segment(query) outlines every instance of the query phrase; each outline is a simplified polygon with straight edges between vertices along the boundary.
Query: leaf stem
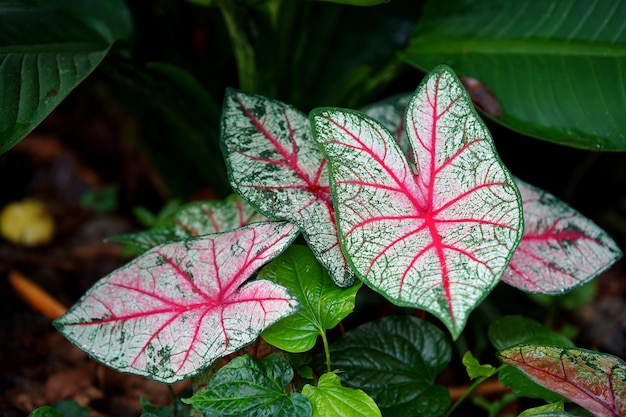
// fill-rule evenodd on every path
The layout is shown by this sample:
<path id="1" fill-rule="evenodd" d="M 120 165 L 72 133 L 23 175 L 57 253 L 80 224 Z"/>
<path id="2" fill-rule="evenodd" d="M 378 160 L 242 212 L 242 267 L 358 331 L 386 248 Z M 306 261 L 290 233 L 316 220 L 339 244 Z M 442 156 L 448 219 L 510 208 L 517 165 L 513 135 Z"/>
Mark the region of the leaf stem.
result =
<path id="1" fill-rule="evenodd" d="M 449 417 L 454 411 L 474 390 L 482 383 L 492 376 L 497 374 L 503 369 L 509 365 L 503 364 L 494 371 L 492 375 L 488 376 L 484 376 L 476 379 L 474 381 L 468 388 L 450 407 L 447 411 L 442 417 Z"/>
<path id="2" fill-rule="evenodd" d="M 322 338 L 325 353 L 326 361 L 327 372 L 329 373 L 331 372 L 331 368 L 330 355 L 328 341 L 327 339 L 325 330 L 321 329 L 320 330 L 320 334 Z"/>

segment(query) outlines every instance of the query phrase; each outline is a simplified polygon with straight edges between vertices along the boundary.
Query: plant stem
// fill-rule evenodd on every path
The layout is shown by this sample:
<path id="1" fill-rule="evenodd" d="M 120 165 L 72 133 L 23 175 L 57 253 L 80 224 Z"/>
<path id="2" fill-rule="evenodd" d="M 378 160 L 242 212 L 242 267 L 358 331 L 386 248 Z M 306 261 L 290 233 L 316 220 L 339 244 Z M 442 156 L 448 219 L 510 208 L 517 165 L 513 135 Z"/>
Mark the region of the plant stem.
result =
<path id="1" fill-rule="evenodd" d="M 492 375 L 488 376 L 484 376 L 476 379 L 460 397 L 451 406 L 443 416 L 444 417 L 449 417 L 460 404 L 482 383 L 492 376 L 495 375 L 503 369 L 509 365 L 503 364 L 497 368 Z"/>
<path id="2" fill-rule="evenodd" d="M 328 341 L 327 339 L 325 330 L 321 329 L 320 330 L 320 334 L 322 338 L 325 353 L 326 359 L 327 372 L 329 373 L 331 372 L 331 368 L 330 355 Z"/>

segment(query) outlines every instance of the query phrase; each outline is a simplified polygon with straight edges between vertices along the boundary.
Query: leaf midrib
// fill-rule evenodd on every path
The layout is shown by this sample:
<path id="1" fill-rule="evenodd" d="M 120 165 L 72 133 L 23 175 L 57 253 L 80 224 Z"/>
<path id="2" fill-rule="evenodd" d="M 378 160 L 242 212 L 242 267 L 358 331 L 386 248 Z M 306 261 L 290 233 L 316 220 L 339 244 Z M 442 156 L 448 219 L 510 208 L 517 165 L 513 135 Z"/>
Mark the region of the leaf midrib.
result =
<path id="1" fill-rule="evenodd" d="M 525 38 L 507 39 L 481 38 L 450 38 L 432 37 L 428 36 L 419 39 L 411 44 L 409 50 L 411 54 L 427 55 L 438 54 L 466 54 L 473 53 L 494 55 L 533 56 L 538 56 L 548 55 L 558 57 L 566 56 L 581 57 L 626 57 L 626 43 L 597 42 L 592 40 L 585 41 L 566 39 L 558 40 Z"/>

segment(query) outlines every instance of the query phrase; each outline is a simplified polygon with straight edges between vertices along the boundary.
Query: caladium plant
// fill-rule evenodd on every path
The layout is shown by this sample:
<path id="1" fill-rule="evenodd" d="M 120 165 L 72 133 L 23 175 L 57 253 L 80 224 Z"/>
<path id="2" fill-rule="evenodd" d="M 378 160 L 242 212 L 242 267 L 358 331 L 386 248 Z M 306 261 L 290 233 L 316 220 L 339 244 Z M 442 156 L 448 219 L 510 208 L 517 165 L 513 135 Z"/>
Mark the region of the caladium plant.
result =
<path id="1" fill-rule="evenodd" d="M 414 307 L 431 312 L 442 321 L 456 340 L 461 334 L 471 313 L 501 280 L 526 292 L 560 293 L 589 281 L 622 256 L 618 247 L 600 228 L 554 197 L 512 176 L 498 157 L 489 133 L 457 78 L 449 68 L 442 65 L 426 76 L 413 95 L 401 95 L 367 107 L 362 112 L 333 108 L 314 109 L 308 117 L 285 103 L 233 89 L 226 92 L 222 122 L 222 146 L 233 189 L 240 195 L 221 201 L 189 204 L 149 232 L 119 237 L 148 251 L 101 280 L 55 324 L 63 334 L 96 359 L 116 369 L 169 383 L 195 375 L 262 336 L 282 353 L 267 358 L 240 356 L 220 369 L 210 369 L 207 388 L 188 400 L 204 415 L 324 415 L 334 411 L 343 416 L 375 416 L 398 417 L 450 415 L 458 403 L 451 404 L 447 389 L 434 381 L 450 360 L 452 349 L 446 334 L 430 323 L 415 317 L 391 317 L 354 328 L 329 347 L 327 334 L 354 309 L 361 281 L 396 305 Z M 469 373 L 480 381 L 496 373 L 517 392 L 554 402 L 569 398 L 595 413 L 603 401 L 620 416 L 623 363 L 577 350 L 565 339 L 536 330 L 544 327 L 515 317 L 495 323 L 489 333 L 502 361 L 519 367 L 525 375 L 505 364 L 495 369 L 466 354 Z M 581 378 L 591 375 L 599 379 L 610 373 L 618 378 L 610 384 L 613 401 L 573 397 L 568 392 L 590 391 Z M 526 366 L 542 355 L 553 355 L 541 365 L 547 374 L 557 375 L 566 365 L 568 393 L 539 378 Z M 309 363 L 300 356 L 315 350 L 320 335 L 325 355 Z M 289 246 L 300 231 L 309 247 Z M 524 338 L 509 334 L 506 329 L 524 329 Z M 592 361 L 615 364 L 613 368 L 589 365 Z M 296 375 L 286 359 L 298 364 Z"/>

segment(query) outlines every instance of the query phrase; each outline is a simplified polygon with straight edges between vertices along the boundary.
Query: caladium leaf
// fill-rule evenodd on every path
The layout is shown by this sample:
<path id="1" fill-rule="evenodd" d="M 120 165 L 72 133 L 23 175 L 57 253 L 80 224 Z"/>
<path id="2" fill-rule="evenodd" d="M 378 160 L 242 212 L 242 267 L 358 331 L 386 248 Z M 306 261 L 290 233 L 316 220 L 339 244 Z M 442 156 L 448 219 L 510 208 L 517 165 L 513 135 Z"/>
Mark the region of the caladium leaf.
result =
<path id="1" fill-rule="evenodd" d="M 326 330 L 333 328 L 354 309 L 356 294 L 362 283 L 355 283 L 351 287 L 344 289 L 337 287 L 326 272 L 317 261 L 307 246 L 293 245 L 259 272 L 259 278 L 270 280 L 289 289 L 294 296 L 299 300 L 301 307 L 298 312 L 279 321 L 264 332 L 262 336 L 269 343 L 283 350 L 294 353 L 305 352 L 313 348 L 318 337 L 325 334 Z"/>
<path id="2" fill-rule="evenodd" d="M 442 320 L 455 338 L 460 334 L 471 311 L 499 281 L 522 235 L 523 223 L 519 194 L 512 178 L 497 156 L 489 132 L 475 111 L 467 94 L 453 72 L 444 65 L 428 74 L 410 101 L 406 114 L 407 133 L 416 164 L 410 164 L 391 133 L 377 122 L 361 113 L 331 108 L 314 110 L 311 115 L 315 137 L 328 159 L 340 239 L 349 262 L 362 280 L 396 304 L 426 309 Z"/>
<path id="3" fill-rule="evenodd" d="M 530 293 L 559 294 L 586 283 L 607 269 L 622 256 L 620 249 L 607 233 L 575 210 L 552 195 L 516 178 L 516 182 L 522 197 L 524 216 L 525 232 L 522 240 L 502 278 L 503 282 Z"/>
<path id="4" fill-rule="evenodd" d="M 504 362 L 516 367 L 526 374 L 530 379 L 576 403 L 599 417 L 623 417 L 626 413 L 626 362 L 614 356 L 582 349 L 553 346 L 531 345 L 520 345 L 499 352 L 498 357 Z"/>
<path id="5" fill-rule="evenodd" d="M 326 373 L 320 376 L 317 386 L 305 385 L 301 393 L 311 401 L 313 408 L 313 412 L 312 417 L 380 417 L 381 413 L 374 400 L 361 390 L 342 386 L 339 376 L 333 373 Z"/>
<path id="6" fill-rule="evenodd" d="M 115 236 L 108 239 L 130 244 L 141 249 L 146 250 L 163 243 L 232 230 L 254 222 L 264 221 L 268 219 L 259 214 L 250 206 L 235 195 L 220 201 L 202 201 L 189 203 L 179 208 L 168 218 L 162 221 L 149 230 L 141 232 Z"/>
<path id="7" fill-rule="evenodd" d="M 216 359 L 233 352 L 255 340 L 262 331 L 281 318 L 293 313 L 298 307 L 298 302 L 285 288 L 268 281 L 258 280 L 242 285 L 255 270 L 285 249 L 297 235 L 297 227 L 287 222 L 257 223 L 232 231 L 157 246 L 99 281 L 63 316 L 55 322 L 56 327 L 70 340 L 94 358 L 117 370 L 145 376 L 164 383 L 171 383 L 196 374 Z"/>
<path id="8" fill-rule="evenodd" d="M 338 240 L 325 160 L 313 141 L 310 125 L 306 116 L 292 107 L 265 97 L 228 89 L 224 103 L 221 130 L 223 149 L 231 183 L 234 190 L 267 217 L 276 220 L 287 220 L 297 225 L 318 259 L 328 270 L 337 285 L 347 287 L 353 283 L 354 277 L 342 253 Z"/>
<path id="9" fill-rule="evenodd" d="M 341 379 L 345 386 L 362 389 L 373 398 L 385 416 L 392 417 L 411 417 L 417 415 L 428 417 L 440 416 L 450 404 L 450 397 L 447 390 L 442 386 L 434 383 L 438 375 L 448 364 L 451 358 L 451 344 L 443 332 L 432 324 L 411 316 L 391 316 L 364 324 L 348 332 L 329 347 L 333 369 L 341 370 Z"/>
<path id="10" fill-rule="evenodd" d="M 204 417 L 241 416 L 259 417 L 263 416 L 282 417 L 312 417 L 312 406 L 306 397 L 298 393 L 286 393 L 286 388 L 293 378 L 294 374 L 292 369 L 288 362 L 276 355 L 271 355 L 263 359 L 256 360 L 247 354 L 236 358 L 220 369 L 201 392 L 183 401 L 196 407 Z"/>
<path id="11" fill-rule="evenodd" d="M 405 113 L 412 94 L 408 93 L 402 93 L 364 107 L 360 111 L 379 122 L 391 132 L 407 157 L 411 158 L 412 153 L 405 127 Z"/>

